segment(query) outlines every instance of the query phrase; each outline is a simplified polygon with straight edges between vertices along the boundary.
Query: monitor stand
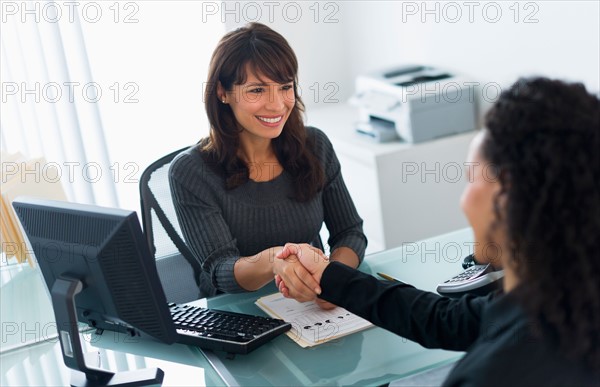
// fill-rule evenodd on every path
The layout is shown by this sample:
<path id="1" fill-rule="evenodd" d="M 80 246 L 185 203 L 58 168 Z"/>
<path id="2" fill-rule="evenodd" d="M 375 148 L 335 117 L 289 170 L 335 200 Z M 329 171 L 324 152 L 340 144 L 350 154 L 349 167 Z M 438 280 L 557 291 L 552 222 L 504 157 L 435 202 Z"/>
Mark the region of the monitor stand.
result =
<path id="1" fill-rule="evenodd" d="M 165 373 L 159 368 L 152 368 L 115 373 L 86 365 L 85 356 L 82 349 L 77 322 L 75 303 L 75 295 L 82 291 L 83 286 L 81 280 L 70 278 L 62 277 L 56 279 L 51 291 L 51 295 L 60 343 L 64 361 L 67 366 L 72 369 L 71 386 L 136 386 L 161 385 Z"/>

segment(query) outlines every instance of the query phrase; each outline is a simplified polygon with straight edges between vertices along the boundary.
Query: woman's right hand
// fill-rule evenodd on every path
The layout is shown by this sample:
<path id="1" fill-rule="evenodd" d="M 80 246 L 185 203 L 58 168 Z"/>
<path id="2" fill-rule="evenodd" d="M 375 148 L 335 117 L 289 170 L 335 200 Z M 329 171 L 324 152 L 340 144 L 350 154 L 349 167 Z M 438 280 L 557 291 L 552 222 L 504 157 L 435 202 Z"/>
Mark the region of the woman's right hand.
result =
<path id="1" fill-rule="evenodd" d="M 298 245 L 297 249 L 291 248 L 286 259 L 275 259 L 273 262 L 273 272 L 278 286 L 282 280 L 285 285 L 289 294 L 299 302 L 303 302 L 315 300 L 320 293 L 320 287 L 318 283 L 312 275 L 302 264 L 299 259 L 303 253 L 303 249 Z M 288 248 L 289 244 L 285 246 Z"/>
<path id="2" fill-rule="evenodd" d="M 307 298 L 306 288 L 303 293 L 299 289 L 297 285 L 290 285 L 284 277 L 280 275 L 275 276 L 277 288 L 287 297 L 290 297 L 302 302 L 310 300 L 315 300 L 321 292 L 319 283 L 320 275 L 315 275 L 313 266 L 320 266 L 318 262 L 328 262 L 327 256 L 319 249 L 307 244 L 301 244 L 287 243 L 284 247 L 276 256 L 277 260 L 284 261 L 289 261 L 294 264 L 298 263 L 301 267 L 297 269 L 302 272 L 302 280 L 305 286 L 312 290 L 311 298 Z M 311 278 L 305 277 L 305 273 L 309 274 Z"/>

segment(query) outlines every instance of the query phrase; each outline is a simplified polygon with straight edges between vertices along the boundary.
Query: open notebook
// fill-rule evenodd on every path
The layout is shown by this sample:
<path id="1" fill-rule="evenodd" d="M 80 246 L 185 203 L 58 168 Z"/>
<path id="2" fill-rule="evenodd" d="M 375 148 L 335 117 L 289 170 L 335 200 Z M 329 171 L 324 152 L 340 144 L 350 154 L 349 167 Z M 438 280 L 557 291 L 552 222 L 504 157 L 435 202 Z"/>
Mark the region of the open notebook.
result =
<path id="1" fill-rule="evenodd" d="M 323 310 L 313 301 L 301 303 L 285 297 L 279 292 L 256 300 L 256 305 L 272 317 L 281 319 L 292 324 L 292 329 L 285 334 L 302 347 L 310 347 L 321 344 L 374 326 L 370 322 L 349 312 L 345 308 L 337 307 L 331 310 Z"/>

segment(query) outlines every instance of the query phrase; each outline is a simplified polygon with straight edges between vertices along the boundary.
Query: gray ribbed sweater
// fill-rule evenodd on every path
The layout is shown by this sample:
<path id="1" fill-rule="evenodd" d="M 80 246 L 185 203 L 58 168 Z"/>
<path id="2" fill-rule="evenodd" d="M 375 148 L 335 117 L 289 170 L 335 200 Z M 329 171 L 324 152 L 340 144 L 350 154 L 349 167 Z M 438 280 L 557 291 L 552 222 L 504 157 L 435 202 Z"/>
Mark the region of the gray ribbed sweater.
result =
<path id="1" fill-rule="evenodd" d="M 316 239 L 324 221 L 330 234 L 328 242 L 332 251 L 341 246 L 351 248 L 362 261 L 367 241 L 362 229 L 362 220 L 358 215 L 342 177 L 339 162 L 329 140 L 323 132 L 307 126 L 308 135 L 316 137 L 314 152 L 322 163 L 326 176 L 324 189 L 308 202 L 300 203 L 292 199 L 292 177 L 285 171 L 274 179 L 266 182 L 250 181 L 232 190 L 226 190 L 224 177 L 218 174 L 205 163 L 197 148 L 193 147 L 179 155 L 172 163 L 169 173 L 171 189 L 179 222 L 186 241 L 202 266 L 200 296 L 205 297 L 221 292 L 231 293 L 244 291 L 235 280 L 233 269 L 235 262 L 241 257 L 253 255 L 265 249 L 290 242 L 299 243 L 309 243 Z"/>

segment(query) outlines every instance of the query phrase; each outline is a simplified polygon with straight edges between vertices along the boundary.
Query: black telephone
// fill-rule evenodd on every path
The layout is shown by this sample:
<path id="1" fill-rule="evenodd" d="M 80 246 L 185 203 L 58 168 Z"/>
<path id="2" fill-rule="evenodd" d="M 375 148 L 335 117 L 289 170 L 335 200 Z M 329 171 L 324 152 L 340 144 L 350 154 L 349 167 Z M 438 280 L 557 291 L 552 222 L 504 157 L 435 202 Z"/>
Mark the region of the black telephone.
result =
<path id="1" fill-rule="evenodd" d="M 461 273 L 439 284 L 436 290 L 439 294 L 450 297 L 459 297 L 465 294 L 485 295 L 501 287 L 504 274 L 503 270 L 495 270 L 491 264 L 477 264 L 474 255 L 472 254 L 465 258 L 462 265 L 465 270 Z"/>

